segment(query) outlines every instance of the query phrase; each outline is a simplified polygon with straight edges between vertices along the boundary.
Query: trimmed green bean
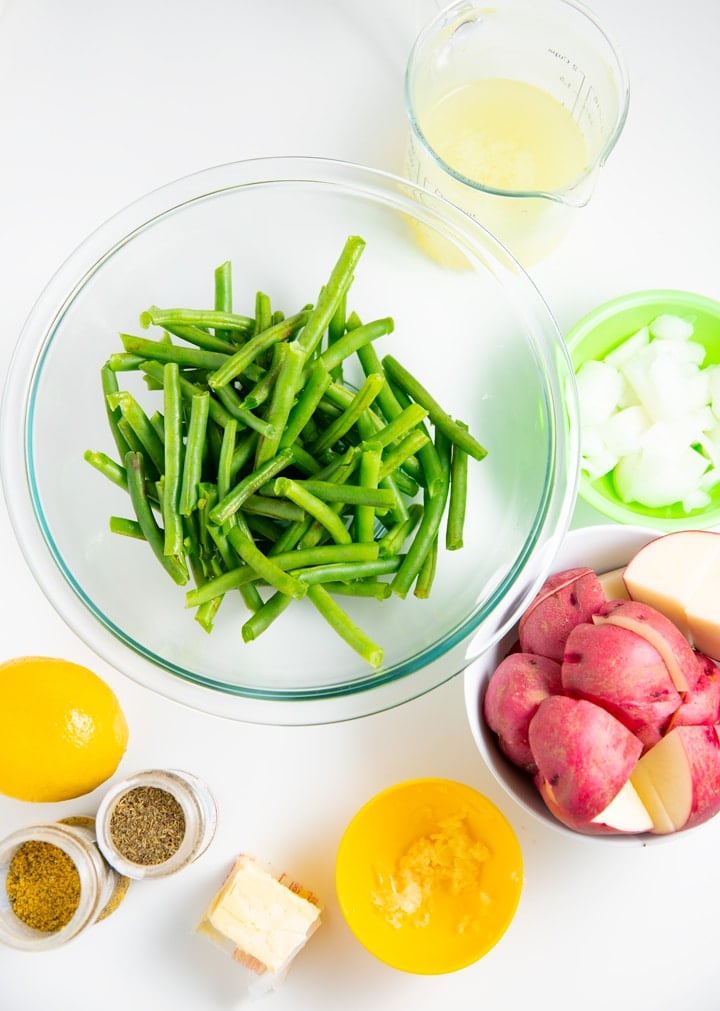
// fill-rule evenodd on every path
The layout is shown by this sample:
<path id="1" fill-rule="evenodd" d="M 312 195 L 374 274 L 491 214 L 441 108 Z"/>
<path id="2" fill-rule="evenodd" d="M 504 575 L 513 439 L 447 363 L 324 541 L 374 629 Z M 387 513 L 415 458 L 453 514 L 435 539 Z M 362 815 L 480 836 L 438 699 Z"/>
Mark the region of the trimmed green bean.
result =
<path id="1" fill-rule="evenodd" d="M 251 642 L 257 638 L 285 611 L 292 601 L 292 597 L 277 590 L 266 602 L 245 621 L 241 628 L 242 637 L 244 642 Z"/>
<path id="2" fill-rule="evenodd" d="M 181 308 L 169 308 L 163 309 L 156 306 L 151 306 L 139 316 L 141 325 L 145 330 L 151 325 L 167 326 L 168 324 L 177 325 L 192 325 L 198 327 L 219 328 L 247 333 L 251 331 L 254 325 L 254 318 L 234 313 L 216 310 L 204 310 Z"/>
<path id="3" fill-rule="evenodd" d="M 138 523 L 146 540 L 163 567 L 177 585 L 185 585 L 189 579 L 184 561 L 179 556 L 167 556 L 164 552 L 164 534 L 157 523 L 147 496 L 143 454 L 131 451 L 126 454 L 125 465 L 128 478 L 128 489 Z"/>
<path id="4" fill-rule="evenodd" d="M 256 360 L 260 354 L 279 342 L 287 339 L 294 335 L 307 319 L 309 314 L 306 310 L 294 315 L 255 334 L 216 370 L 208 378 L 208 384 L 214 390 L 226 385 L 234 379 Z"/>
<path id="5" fill-rule="evenodd" d="M 383 656 L 383 651 L 349 616 L 336 602 L 321 584 L 309 585 L 307 593 L 309 599 L 327 622 L 348 645 L 373 667 L 377 668 L 382 664 Z"/>
<path id="6" fill-rule="evenodd" d="M 321 500 L 327 503 L 342 503 L 355 506 L 366 506 L 381 513 L 386 511 L 394 506 L 394 497 L 389 490 L 378 488 L 372 481 L 372 470 L 367 475 L 368 484 L 354 485 L 311 479 L 296 479 L 295 483 Z M 361 458 L 361 480 L 362 478 L 362 458 L 371 455 L 365 452 Z"/>
<path id="7" fill-rule="evenodd" d="M 293 445 L 296 441 L 311 418 L 332 381 L 332 377 L 325 366 L 320 360 L 315 360 L 307 376 L 307 380 L 288 416 L 285 429 L 280 438 L 280 448 Z"/>
<path id="8" fill-rule="evenodd" d="M 354 531 L 356 539 L 361 542 L 373 542 L 375 534 L 375 520 L 377 512 L 386 512 L 394 507 L 394 497 L 391 491 L 379 488 L 381 460 L 381 450 L 379 444 L 369 443 L 360 455 L 359 474 L 360 484 L 366 500 L 357 502 L 355 512 L 355 524 Z M 378 508 L 377 501 L 372 499 L 371 492 L 375 495 L 385 496 L 387 500 L 387 508 Z"/>
<path id="9" fill-rule="evenodd" d="M 141 527 L 138 521 L 123 517 L 115 516 L 111 516 L 109 522 L 109 530 L 113 533 L 137 539 L 144 540 L 144 535 Z"/>
<path id="10" fill-rule="evenodd" d="M 169 361 L 173 361 L 184 367 L 204 369 L 218 369 L 231 357 L 226 354 L 194 347 L 190 347 L 158 341 L 127 334 L 121 334 L 120 338 L 126 352 L 137 354 L 143 358 L 164 363 Z"/>
<path id="11" fill-rule="evenodd" d="M 353 273 L 365 247 L 365 241 L 358 236 L 349 236 L 346 241 L 326 283 L 323 287 L 315 305 L 298 339 L 300 345 L 309 359 L 319 345 L 344 293 L 346 293 L 352 281 Z"/>
<path id="12" fill-rule="evenodd" d="M 247 498 L 292 463 L 293 457 L 293 449 L 287 449 L 280 452 L 261 466 L 246 476 L 231 489 L 217 504 L 211 511 L 210 515 L 211 521 L 220 526 L 235 513 Z"/>
<path id="13" fill-rule="evenodd" d="M 352 538 L 346 526 L 334 511 L 320 499 L 305 488 L 298 482 L 288 478 L 278 478 L 275 482 L 275 492 L 281 496 L 288 498 L 303 509 L 325 528 L 336 543 L 347 544 L 351 542 Z"/>
<path id="14" fill-rule="evenodd" d="M 382 360 L 385 371 L 393 382 L 407 393 L 410 398 L 427 409 L 430 419 L 436 428 L 446 434 L 448 438 L 476 460 L 481 460 L 487 455 L 487 451 L 470 433 L 467 426 L 462 427 L 445 411 L 420 382 L 391 355 L 386 355 Z"/>
<path id="15" fill-rule="evenodd" d="M 127 491 L 128 486 L 126 469 L 115 461 L 102 451 L 96 451 L 86 450 L 83 455 L 84 459 L 92 466 L 106 477 L 113 483 Z"/>
<path id="16" fill-rule="evenodd" d="M 162 510 L 164 529 L 164 551 L 167 556 L 180 555 L 182 551 L 183 537 L 183 527 L 180 512 L 180 494 L 183 466 L 183 451 L 182 396 L 180 386 L 179 366 L 175 363 L 169 362 L 164 365 L 163 397 L 165 430 Z"/>
<path id="17" fill-rule="evenodd" d="M 197 393 L 192 397 L 191 411 L 186 440 L 183 464 L 179 503 L 179 510 L 182 515 L 189 516 L 196 507 L 198 499 L 198 485 L 201 478 L 205 435 L 209 411 L 209 393 Z"/>
<path id="18" fill-rule="evenodd" d="M 390 528 L 378 542 L 379 553 L 381 557 L 391 557 L 397 555 L 402 549 L 406 541 L 418 525 L 423 513 L 423 506 L 419 503 L 411 503 L 408 509 L 408 516 Z"/>
<path id="19" fill-rule="evenodd" d="M 261 579 L 283 593 L 295 599 L 301 599 L 307 594 L 307 585 L 279 567 L 275 562 L 256 547 L 251 538 L 242 531 L 239 525 L 231 527 L 228 533 L 228 539 L 238 554 L 255 573 Z"/>
<path id="20" fill-rule="evenodd" d="M 387 317 L 365 324 L 347 332 L 339 339 L 319 355 L 318 360 L 322 361 L 330 374 L 346 359 L 364 345 L 368 344 L 375 340 L 392 332 L 394 325 L 393 318 Z"/>
<path id="21" fill-rule="evenodd" d="M 300 385 L 305 358 L 304 353 L 296 342 L 276 345 L 273 351 L 273 362 L 278 364 L 278 373 L 267 411 L 266 418 L 273 430 L 272 435 L 262 435 L 257 445 L 255 460 L 255 467 L 259 467 L 278 452 L 283 434 Z"/>
<path id="22" fill-rule="evenodd" d="M 151 460 L 158 473 L 162 473 L 164 466 L 164 448 L 162 442 L 153 428 L 147 415 L 143 409 L 131 394 L 125 390 L 114 393 L 108 394 L 106 398 L 111 409 L 119 408 L 122 417 L 132 429 L 140 444 L 146 458 Z"/>
<path id="23" fill-rule="evenodd" d="M 315 455 L 321 455 L 329 449 L 351 429 L 361 414 L 372 404 L 384 382 L 382 375 L 373 374 L 367 378 L 342 414 L 332 422 L 316 441 L 311 444 L 310 451 Z"/>
<path id="24" fill-rule="evenodd" d="M 450 473 L 450 486 L 446 532 L 446 549 L 451 550 L 460 550 L 463 546 L 463 539 L 467 500 L 468 464 L 468 454 L 457 445 L 453 443 Z M 464 423 L 458 422 L 464 428 Z"/>

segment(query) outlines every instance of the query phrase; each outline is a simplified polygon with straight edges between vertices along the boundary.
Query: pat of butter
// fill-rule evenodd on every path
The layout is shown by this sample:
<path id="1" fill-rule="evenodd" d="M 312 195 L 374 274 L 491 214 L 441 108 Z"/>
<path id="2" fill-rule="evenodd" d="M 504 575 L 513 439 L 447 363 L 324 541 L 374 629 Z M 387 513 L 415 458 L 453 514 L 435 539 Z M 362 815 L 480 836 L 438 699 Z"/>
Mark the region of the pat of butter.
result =
<path id="1" fill-rule="evenodd" d="M 285 967 L 304 944 L 315 928 L 319 925 L 320 909 L 298 886 L 284 884 L 262 865 L 250 857 L 241 855 L 205 915 L 205 922 L 235 945 L 241 954 L 261 964 L 260 971 L 276 972 Z"/>

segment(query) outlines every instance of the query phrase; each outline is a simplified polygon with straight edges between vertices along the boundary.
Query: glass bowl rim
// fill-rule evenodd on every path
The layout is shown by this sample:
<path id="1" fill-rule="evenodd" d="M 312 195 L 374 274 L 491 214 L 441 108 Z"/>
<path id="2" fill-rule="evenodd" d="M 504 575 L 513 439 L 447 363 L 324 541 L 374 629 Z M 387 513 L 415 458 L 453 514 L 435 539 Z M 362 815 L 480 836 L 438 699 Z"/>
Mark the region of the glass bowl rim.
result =
<path id="1" fill-rule="evenodd" d="M 332 722 L 378 712 L 417 697 L 459 673 L 459 669 L 443 673 L 437 669 L 444 655 L 476 633 L 498 603 L 505 600 L 541 542 L 547 566 L 569 524 L 577 490 L 579 450 L 577 431 L 578 406 L 570 358 L 550 309 L 529 275 L 490 232 L 439 196 L 389 172 L 340 160 L 302 156 L 272 156 L 225 163 L 196 171 L 150 191 L 111 216 L 80 243 L 56 271 L 38 297 L 19 335 L 7 373 L 0 411 L 0 477 L 16 539 L 36 581 L 60 617 L 98 655 L 138 683 L 190 708 L 250 722 L 300 724 Z M 32 491 L 31 399 L 36 373 L 61 317 L 90 278 L 120 248 L 151 223 L 186 205 L 223 191 L 275 183 L 311 183 L 343 189 L 362 199 L 377 201 L 379 193 L 394 210 L 403 205 L 417 217 L 420 212 L 461 236 L 470 249 L 481 243 L 498 267 L 521 281 L 543 326 L 537 352 L 546 367 L 558 352 L 568 376 L 547 367 L 544 395 L 551 431 L 548 436 L 549 468 L 541 503 L 530 533 L 508 576 L 490 598 L 484 612 L 464 621 L 450 634 L 403 663 L 407 670 L 359 680 L 305 693 L 233 691 L 228 686 L 177 667 L 118 630 L 70 578 L 48 537 Z M 542 564 L 520 600 L 533 592 L 545 573 Z M 503 623 L 492 629 L 493 642 L 500 637 L 517 608 L 513 607 Z M 567 470 L 563 492 L 558 496 L 555 481 L 559 467 Z M 117 646 L 128 649 L 132 662 L 124 662 Z M 338 704 L 345 699 L 347 711 L 338 714 Z"/>

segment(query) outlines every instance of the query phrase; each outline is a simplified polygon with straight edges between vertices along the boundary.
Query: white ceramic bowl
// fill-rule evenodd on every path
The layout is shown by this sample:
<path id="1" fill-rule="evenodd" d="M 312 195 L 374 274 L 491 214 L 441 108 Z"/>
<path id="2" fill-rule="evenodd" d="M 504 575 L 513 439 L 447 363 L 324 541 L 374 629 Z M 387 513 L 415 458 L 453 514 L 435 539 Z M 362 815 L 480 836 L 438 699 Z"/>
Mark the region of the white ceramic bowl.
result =
<path id="1" fill-rule="evenodd" d="M 682 838 L 684 833 L 658 836 L 647 833 L 641 835 L 615 834 L 592 835 L 574 831 L 562 824 L 547 809 L 530 776 L 511 763 L 499 749 L 496 738 L 482 717 L 483 700 L 490 676 L 517 639 L 517 628 L 515 624 L 503 638 L 467 668 L 464 675 L 465 704 L 472 734 L 482 757 L 500 785 L 521 808 L 543 824 L 569 838 L 610 845 L 644 845 Z M 551 568 L 553 572 L 580 566 L 590 566 L 600 574 L 625 565 L 639 549 L 661 534 L 656 530 L 629 525 L 602 524 L 573 530 L 568 533 Z"/>

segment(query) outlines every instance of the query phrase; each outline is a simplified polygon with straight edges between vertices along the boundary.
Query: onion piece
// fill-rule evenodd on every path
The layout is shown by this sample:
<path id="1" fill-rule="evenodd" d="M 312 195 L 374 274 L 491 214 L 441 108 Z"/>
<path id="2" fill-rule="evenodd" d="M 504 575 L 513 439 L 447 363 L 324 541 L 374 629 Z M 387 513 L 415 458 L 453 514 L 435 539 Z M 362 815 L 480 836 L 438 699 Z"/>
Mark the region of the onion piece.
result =
<path id="1" fill-rule="evenodd" d="M 626 339 L 600 361 L 586 361 L 577 372 L 582 424 L 582 468 L 591 481 L 611 472 L 619 497 L 626 503 L 636 502 L 649 507 L 662 507 L 679 503 L 687 513 L 707 506 L 710 492 L 720 481 L 720 365 L 704 366 L 705 348 L 693 339 L 694 327 L 690 320 L 664 313 Z"/>

